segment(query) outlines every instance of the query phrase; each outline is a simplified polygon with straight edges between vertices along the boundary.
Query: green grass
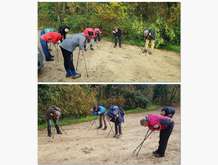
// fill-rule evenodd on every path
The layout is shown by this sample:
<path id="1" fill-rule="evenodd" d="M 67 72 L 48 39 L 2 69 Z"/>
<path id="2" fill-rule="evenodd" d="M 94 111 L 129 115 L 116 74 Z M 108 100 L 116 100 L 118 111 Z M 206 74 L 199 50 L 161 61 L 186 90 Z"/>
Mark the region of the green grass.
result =
<path id="1" fill-rule="evenodd" d="M 176 53 L 180 53 L 180 46 L 176 45 L 166 45 L 168 46 L 164 46 L 164 47 L 160 49 L 163 49 L 176 52 Z"/>
<path id="2" fill-rule="evenodd" d="M 157 49 L 161 49 L 171 51 L 178 53 L 180 53 L 180 46 L 178 45 L 172 45 L 168 44 L 170 45 L 162 46 L 159 48 Z M 141 41 L 135 40 L 124 40 L 123 43 L 126 44 L 137 46 L 142 47 L 144 46 L 144 42 L 142 39 Z M 113 42 L 111 38 L 112 37 L 106 37 L 102 38 L 105 39 L 107 41 Z"/>
<path id="3" fill-rule="evenodd" d="M 157 109 L 161 107 L 158 105 L 151 105 L 149 106 L 145 109 L 139 108 L 127 110 L 124 112 L 127 114 L 137 113 L 148 112 L 157 110 Z"/>
<path id="4" fill-rule="evenodd" d="M 70 117 L 65 117 L 65 118 L 61 120 L 61 125 L 68 125 L 81 123 L 91 121 L 97 118 L 96 116 L 90 115 L 89 116 L 78 118 L 74 119 L 76 118 Z M 126 114 L 140 113 L 144 112 L 148 112 L 156 110 L 161 106 L 158 105 L 151 105 L 149 106 L 145 109 L 140 108 L 130 109 L 125 111 Z M 39 124 L 38 125 L 38 130 L 43 129 L 47 127 L 47 124 L 45 123 L 41 123 Z"/>

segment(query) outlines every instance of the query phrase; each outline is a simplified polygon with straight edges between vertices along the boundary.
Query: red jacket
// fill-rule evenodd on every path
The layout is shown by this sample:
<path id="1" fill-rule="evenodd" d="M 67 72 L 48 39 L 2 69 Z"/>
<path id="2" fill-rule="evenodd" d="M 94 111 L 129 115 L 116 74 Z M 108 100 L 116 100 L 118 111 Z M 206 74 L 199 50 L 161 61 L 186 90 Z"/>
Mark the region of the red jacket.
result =
<path id="1" fill-rule="evenodd" d="M 157 114 L 149 114 L 145 117 L 147 117 L 148 125 L 149 129 L 154 131 L 155 130 L 159 130 L 166 129 L 168 125 L 172 122 L 171 118 Z"/>
<path id="2" fill-rule="evenodd" d="M 49 32 L 45 34 L 40 37 L 41 39 L 47 42 L 51 42 L 55 44 L 56 43 L 63 38 L 61 34 L 57 32 Z"/>
<path id="3" fill-rule="evenodd" d="M 93 39 L 95 35 L 95 32 L 93 28 L 86 28 L 83 32 L 83 34 L 86 38 Z M 93 37 L 89 36 L 88 32 L 93 32 L 93 36 L 91 36 Z"/>

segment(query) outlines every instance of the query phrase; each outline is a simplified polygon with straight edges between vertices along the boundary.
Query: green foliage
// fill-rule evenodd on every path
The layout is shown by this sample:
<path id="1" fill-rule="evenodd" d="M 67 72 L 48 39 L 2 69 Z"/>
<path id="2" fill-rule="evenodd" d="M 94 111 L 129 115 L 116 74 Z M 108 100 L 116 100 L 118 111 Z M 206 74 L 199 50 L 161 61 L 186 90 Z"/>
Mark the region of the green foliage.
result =
<path id="1" fill-rule="evenodd" d="M 179 85 L 118 85 L 112 84 L 110 85 L 38 85 L 38 123 L 41 124 L 45 122 L 45 115 L 47 110 L 50 105 L 55 105 L 61 108 L 63 112 L 63 117 L 66 118 L 77 121 L 78 120 L 79 122 L 81 118 L 85 120 L 86 116 L 90 116 L 90 110 L 94 105 L 98 104 L 102 104 L 108 108 L 113 104 L 115 104 L 123 107 L 125 111 L 132 109 L 140 108 L 145 110 L 153 104 L 169 105 L 173 102 L 180 103 L 180 89 Z"/>
<path id="2" fill-rule="evenodd" d="M 103 31 L 104 36 L 112 38 L 112 30 L 114 27 L 118 27 L 122 29 L 124 34 L 123 37 L 124 42 L 141 46 L 143 46 L 143 32 L 145 28 L 153 28 L 156 32 L 157 37 L 156 42 L 156 48 L 163 48 L 169 45 L 180 45 L 180 3 L 172 2 L 154 2 L 156 3 L 148 2 L 129 3 L 117 2 L 105 2 L 101 3 L 93 2 L 84 2 L 80 3 L 76 2 L 39 2 L 38 9 L 38 20 L 39 28 L 53 27 L 57 28 L 61 24 L 68 24 L 71 28 L 71 32 L 74 33 L 82 32 L 85 27 L 101 27 Z"/>

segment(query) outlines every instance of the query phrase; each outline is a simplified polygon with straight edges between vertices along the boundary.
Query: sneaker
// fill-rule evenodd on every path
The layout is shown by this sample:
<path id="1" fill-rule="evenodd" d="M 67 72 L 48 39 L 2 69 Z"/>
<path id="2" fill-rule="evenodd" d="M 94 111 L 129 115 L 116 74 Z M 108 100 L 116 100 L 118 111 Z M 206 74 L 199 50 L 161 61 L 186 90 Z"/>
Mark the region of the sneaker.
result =
<path id="1" fill-rule="evenodd" d="M 118 135 L 116 134 L 112 137 L 116 138 Z"/>
<path id="2" fill-rule="evenodd" d="M 90 48 L 90 50 L 94 50 L 94 48 Z"/>
<path id="3" fill-rule="evenodd" d="M 77 73 L 76 74 L 71 76 L 71 78 L 76 79 L 76 78 L 80 78 L 81 76 L 81 74 Z"/>
<path id="4" fill-rule="evenodd" d="M 69 70 L 66 74 L 66 77 L 71 78 L 72 74 Z"/>
<path id="5" fill-rule="evenodd" d="M 103 126 L 99 126 L 99 127 L 96 128 L 98 129 L 103 128 L 101 127 Z"/>
<path id="6" fill-rule="evenodd" d="M 158 154 L 158 150 L 156 150 L 152 152 L 153 155 Z"/>
<path id="7" fill-rule="evenodd" d="M 50 59 L 46 59 L 46 61 L 54 61 L 54 58 L 48 58 Z"/>
<path id="8" fill-rule="evenodd" d="M 153 155 L 155 156 L 153 157 L 160 158 L 165 156 L 162 154 L 157 154 L 159 153 Z"/>
<path id="9" fill-rule="evenodd" d="M 108 127 L 104 127 L 103 130 L 106 130 L 107 128 Z"/>

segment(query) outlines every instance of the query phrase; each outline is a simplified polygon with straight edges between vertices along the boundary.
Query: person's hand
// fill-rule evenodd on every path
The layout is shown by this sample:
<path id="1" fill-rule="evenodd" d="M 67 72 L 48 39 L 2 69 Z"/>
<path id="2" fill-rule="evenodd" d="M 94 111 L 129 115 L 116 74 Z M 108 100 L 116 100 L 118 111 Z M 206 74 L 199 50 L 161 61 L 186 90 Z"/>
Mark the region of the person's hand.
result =
<path id="1" fill-rule="evenodd" d="M 157 124 L 152 127 L 155 129 L 159 129 L 160 127 L 161 126 Z"/>

